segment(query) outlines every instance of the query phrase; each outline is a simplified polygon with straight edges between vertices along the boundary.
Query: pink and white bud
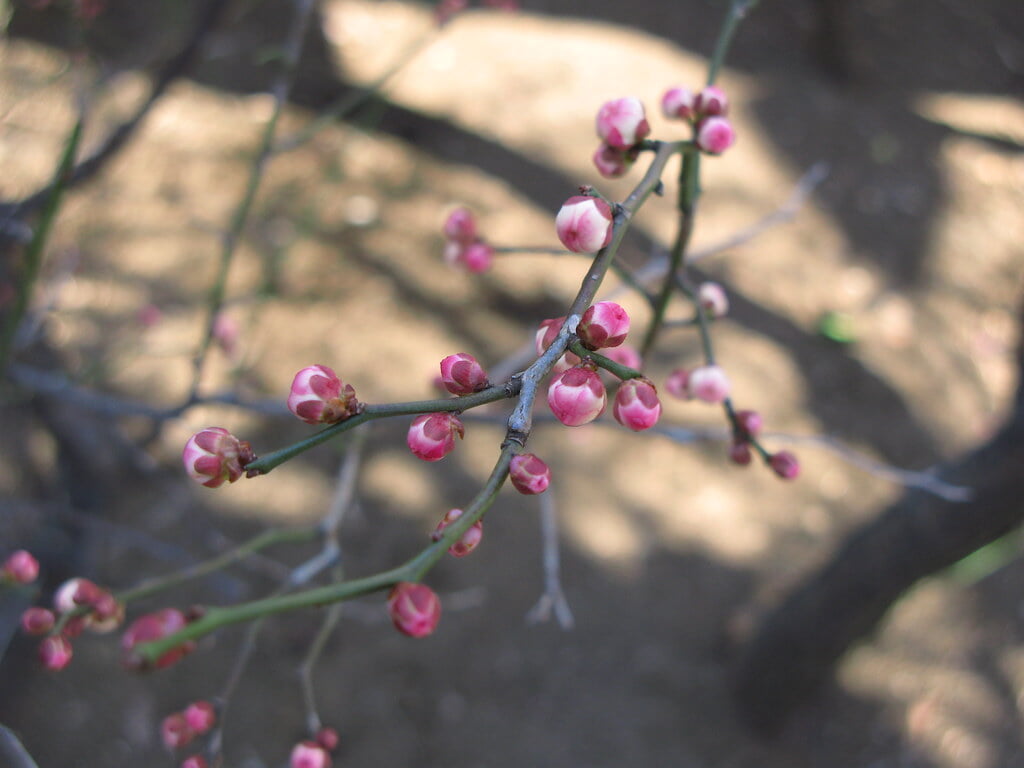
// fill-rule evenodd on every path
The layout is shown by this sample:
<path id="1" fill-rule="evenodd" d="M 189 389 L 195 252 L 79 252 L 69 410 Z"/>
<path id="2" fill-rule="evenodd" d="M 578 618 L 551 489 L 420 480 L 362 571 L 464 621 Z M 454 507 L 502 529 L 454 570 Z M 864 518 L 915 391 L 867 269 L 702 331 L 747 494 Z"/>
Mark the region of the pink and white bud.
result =
<path id="1" fill-rule="evenodd" d="M 301 420 L 309 424 L 335 424 L 361 412 L 362 404 L 357 400 L 354 388 L 341 380 L 331 368 L 323 365 L 313 365 L 302 369 L 294 376 L 287 401 L 288 409 Z"/>
<path id="2" fill-rule="evenodd" d="M 73 656 L 73 650 L 70 641 L 62 634 L 46 636 L 41 642 L 39 648 L 39 659 L 45 669 L 52 671 L 59 671 L 65 668 L 70 662 Z"/>
<path id="3" fill-rule="evenodd" d="M 412 423 L 407 434 L 407 445 L 415 456 L 426 461 L 438 461 L 454 449 L 456 436 L 464 438 L 464 427 L 460 419 L 452 413 L 439 412 L 417 416 Z"/>
<path id="4" fill-rule="evenodd" d="M 572 196 L 564 203 L 556 217 L 555 223 L 558 236 L 565 247 L 571 251 L 579 253 L 595 253 L 609 244 L 613 236 L 613 218 L 610 206 L 602 199 L 586 196 Z"/>
<path id="5" fill-rule="evenodd" d="M 734 130 L 728 119 L 723 117 L 710 117 L 704 119 L 698 124 L 697 133 L 695 141 L 698 147 L 708 154 L 717 155 L 721 154 L 735 143 L 736 138 Z"/>
<path id="6" fill-rule="evenodd" d="M 167 608 L 141 616 L 127 628 L 121 639 L 122 660 L 126 667 L 134 669 L 141 669 L 149 666 L 145 659 L 135 651 L 136 646 L 167 637 L 185 628 L 187 622 L 183 613 L 176 609 Z M 170 650 L 156 660 L 151 666 L 159 669 L 170 666 L 195 649 L 195 641 L 187 641 Z"/>
<path id="7" fill-rule="evenodd" d="M 314 739 L 316 743 L 328 752 L 332 752 L 336 750 L 340 741 L 338 733 L 333 727 L 325 726 L 319 729 L 316 734 Z"/>
<path id="8" fill-rule="evenodd" d="M 472 243 L 477 238 L 477 227 L 475 218 L 471 211 L 464 207 L 459 207 L 450 213 L 444 224 L 444 233 L 446 238 L 464 244 Z"/>
<path id="9" fill-rule="evenodd" d="M 707 86 L 698 93 L 695 99 L 694 106 L 695 110 L 701 117 L 720 116 L 724 116 L 728 113 L 729 103 L 727 96 L 721 89 L 715 86 Z"/>
<path id="10" fill-rule="evenodd" d="M 609 301 L 602 301 L 592 305 L 585 311 L 577 328 L 577 335 L 585 348 L 592 350 L 618 346 L 623 343 L 629 331 L 630 321 L 628 314 L 619 304 Z"/>
<path id="11" fill-rule="evenodd" d="M 732 462 L 740 466 L 746 466 L 750 464 L 752 460 L 752 452 L 749 442 L 735 442 L 730 445 L 729 453 L 729 457 Z"/>
<path id="12" fill-rule="evenodd" d="M 535 345 L 537 356 L 542 355 L 554 341 L 567 317 L 563 317 L 547 319 L 541 322 L 535 336 Z"/>
<path id="13" fill-rule="evenodd" d="M 548 405 L 557 419 L 567 426 L 578 426 L 586 424 L 597 418 L 605 410 L 607 398 L 604 385 L 596 372 L 584 367 L 574 367 L 560 374 L 551 381 L 547 394 Z"/>
<path id="14" fill-rule="evenodd" d="M 678 399 L 687 400 L 694 399 L 689 389 L 690 371 L 686 369 L 679 368 L 672 371 L 667 378 L 665 384 L 666 391 L 672 396 Z"/>
<path id="15" fill-rule="evenodd" d="M 467 395 L 486 389 L 490 384 L 486 372 L 475 358 L 467 353 L 458 353 L 444 358 L 440 364 L 440 368 L 443 386 L 449 392 L 456 395 Z"/>
<path id="16" fill-rule="evenodd" d="M 451 267 L 456 268 L 464 265 L 464 253 L 466 248 L 466 244 L 453 240 L 446 240 L 443 251 L 443 258 L 446 264 Z"/>
<path id="17" fill-rule="evenodd" d="M 613 406 L 613 416 L 622 425 L 634 431 L 640 431 L 648 429 L 654 426 L 660 418 L 662 407 L 655 387 L 649 380 L 642 378 L 627 379 L 619 386 Z"/>
<path id="18" fill-rule="evenodd" d="M 595 166 L 602 177 L 607 178 L 618 178 L 626 174 L 634 163 L 637 157 L 637 153 L 631 150 L 624 150 L 602 142 L 598 147 L 592 158 Z"/>
<path id="19" fill-rule="evenodd" d="M 394 625 L 400 632 L 414 638 L 424 637 L 432 633 L 438 624 L 441 613 L 441 604 L 437 595 L 426 585 L 409 582 L 400 582 L 391 591 L 388 598 L 388 611 Z"/>
<path id="20" fill-rule="evenodd" d="M 615 347 L 601 350 L 601 354 L 619 364 L 638 371 L 642 368 L 642 359 L 639 352 L 633 347 L 626 345 L 622 345 Z"/>
<path id="21" fill-rule="evenodd" d="M 448 550 L 454 557 L 464 557 L 474 550 L 479 544 L 482 539 L 482 522 L 478 520 L 471 525 Z M 432 541 L 438 541 L 443 537 L 444 531 L 465 513 L 460 509 L 451 509 L 440 522 L 432 535 Z"/>
<path id="22" fill-rule="evenodd" d="M 21 549 L 14 552 L 8 556 L 0 570 L 0 579 L 19 584 L 28 584 L 35 581 L 39 573 L 39 562 L 29 551 Z"/>
<path id="23" fill-rule="evenodd" d="M 769 457 L 769 464 L 772 469 L 780 478 L 788 480 L 794 479 L 800 474 L 800 468 L 798 460 L 794 454 L 786 450 L 782 450 L 774 454 Z"/>
<path id="24" fill-rule="evenodd" d="M 190 729 L 197 734 L 203 734 L 210 730 L 216 723 L 216 712 L 214 706 L 209 702 L 204 700 L 200 700 L 191 703 L 187 706 L 183 713 L 184 718 Z"/>
<path id="25" fill-rule="evenodd" d="M 123 623 L 125 612 L 124 604 L 119 602 L 109 591 L 102 590 L 101 594 L 92 602 L 92 612 L 88 614 L 86 628 L 94 633 L 103 634 L 113 631 Z"/>
<path id="26" fill-rule="evenodd" d="M 710 366 L 703 366 L 690 371 L 687 385 L 689 393 L 694 398 L 710 403 L 720 403 L 729 397 L 731 387 L 730 382 L 723 369 L 715 364 Z"/>
<path id="27" fill-rule="evenodd" d="M 762 430 L 763 426 L 763 420 L 761 416 L 758 412 L 751 410 L 740 410 L 735 413 L 736 422 L 739 430 L 744 438 L 748 439 L 753 438 L 758 436 Z"/>
<path id="28" fill-rule="evenodd" d="M 184 760 L 180 765 L 180 768 L 208 768 L 208 761 L 201 755 L 192 755 Z"/>
<path id="29" fill-rule="evenodd" d="M 91 605 L 101 594 L 104 590 L 90 580 L 83 578 L 72 578 L 62 583 L 56 590 L 53 597 L 53 604 L 56 611 L 61 614 L 69 612 L 81 606 Z"/>
<path id="30" fill-rule="evenodd" d="M 728 297 L 724 289 L 719 283 L 713 282 L 703 282 L 698 289 L 698 300 L 702 308 L 712 317 L 716 318 L 725 316 L 728 313 L 729 305 Z"/>
<path id="31" fill-rule="evenodd" d="M 478 241 L 469 245 L 462 251 L 461 260 L 469 272 L 476 274 L 486 272 L 492 265 L 495 254 L 495 249 L 490 245 L 483 241 Z"/>
<path id="32" fill-rule="evenodd" d="M 183 713 L 174 713 L 162 719 L 160 730 L 162 742 L 167 749 L 172 751 L 185 746 L 193 741 L 196 735 L 194 731 L 189 725 Z"/>
<path id="33" fill-rule="evenodd" d="M 666 118 L 671 119 L 692 120 L 696 112 L 695 107 L 695 96 L 691 90 L 682 86 L 674 86 L 664 93 L 661 100 L 661 109 Z"/>
<path id="34" fill-rule="evenodd" d="M 516 454 L 511 460 L 509 477 L 516 490 L 523 494 L 530 495 L 540 494 L 547 490 L 550 483 L 551 473 L 549 466 L 535 455 L 530 453 Z"/>
<path id="35" fill-rule="evenodd" d="M 621 149 L 628 149 L 643 140 L 650 132 L 650 127 L 645 115 L 644 107 L 641 101 L 634 97 L 625 97 L 605 102 L 598 111 L 596 122 L 597 135 L 610 146 Z"/>
<path id="36" fill-rule="evenodd" d="M 44 635 L 51 631 L 55 625 L 56 620 L 53 612 L 41 607 L 33 606 L 25 610 L 21 615 L 20 624 L 23 631 L 31 635 Z"/>
<path id="37" fill-rule="evenodd" d="M 182 455 L 183 462 L 187 472 L 192 479 L 206 487 L 215 488 L 226 482 L 233 483 L 243 475 L 245 465 L 252 461 L 255 457 L 248 442 L 241 441 L 225 429 L 218 427 L 211 427 L 196 433 L 187 442 Z"/>

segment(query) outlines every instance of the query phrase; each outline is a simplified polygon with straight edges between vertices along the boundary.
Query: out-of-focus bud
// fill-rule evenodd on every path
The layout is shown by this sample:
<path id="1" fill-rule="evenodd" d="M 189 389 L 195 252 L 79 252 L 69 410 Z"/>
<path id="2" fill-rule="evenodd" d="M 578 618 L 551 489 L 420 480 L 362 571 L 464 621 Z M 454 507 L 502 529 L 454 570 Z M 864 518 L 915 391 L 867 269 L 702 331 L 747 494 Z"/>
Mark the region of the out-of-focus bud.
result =
<path id="1" fill-rule="evenodd" d="M 415 638 L 425 637 L 433 632 L 439 622 L 441 611 L 441 604 L 437 595 L 426 585 L 409 582 L 400 582 L 391 591 L 388 598 L 388 610 L 395 627 L 402 633 Z"/>
<path id="2" fill-rule="evenodd" d="M 337 749 L 340 740 L 337 730 L 328 726 L 324 726 L 319 729 L 315 736 L 315 742 L 328 752 L 332 752 Z"/>
<path id="3" fill-rule="evenodd" d="M 645 115 L 644 107 L 641 101 L 634 97 L 625 97 L 605 102 L 599 110 L 596 120 L 597 135 L 610 146 L 621 149 L 628 149 L 644 139 L 650 132 L 650 127 Z"/>
<path id="4" fill-rule="evenodd" d="M 510 461 L 510 479 L 514 487 L 522 494 L 531 495 L 543 493 L 549 487 L 551 476 L 550 467 L 542 460 L 535 455 L 530 453 L 516 454 Z"/>
<path id="5" fill-rule="evenodd" d="M 596 350 L 608 347 L 615 347 L 623 343 L 629 331 L 630 321 L 628 314 L 619 304 L 609 301 L 602 301 L 592 305 L 585 311 L 577 328 L 577 334 L 584 347 L 591 350 Z"/>
<path id="6" fill-rule="evenodd" d="M 21 549 L 14 552 L 8 556 L 0 570 L 0 579 L 20 584 L 29 584 L 37 579 L 39 571 L 39 564 L 35 557 L 26 550 Z"/>
<path id="7" fill-rule="evenodd" d="M 666 391 L 672 396 L 679 399 L 690 400 L 694 397 L 689 390 L 690 370 L 680 368 L 672 371 L 667 378 L 665 384 Z"/>
<path id="8" fill-rule="evenodd" d="M 196 735 L 195 731 L 191 728 L 182 713 L 175 713 L 163 718 L 160 729 L 162 742 L 167 749 L 172 751 L 190 744 Z"/>
<path id="9" fill-rule="evenodd" d="M 695 96 L 691 90 L 682 86 L 674 86 L 664 93 L 661 100 L 661 109 L 666 118 L 671 119 L 692 120 L 695 114 Z"/>
<path id="10" fill-rule="evenodd" d="M 488 270 L 492 265 L 495 255 L 495 251 L 493 247 L 484 241 L 478 241 L 469 245 L 462 251 L 461 259 L 467 270 L 472 273 L 482 273 Z"/>
<path id="11" fill-rule="evenodd" d="M 750 464 L 752 460 L 752 452 L 749 442 L 733 442 L 730 446 L 729 453 L 729 457 L 732 462 L 740 466 L 746 466 Z"/>
<path id="12" fill-rule="evenodd" d="M 729 307 L 729 303 L 727 295 L 724 289 L 719 283 L 713 282 L 703 282 L 698 289 L 698 300 L 701 306 L 707 313 L 716 318 L 725 316 L 728 312 Z"/>
<path id="13" fill-rule="evenodd" d="M 57 612 L 63 614 L 80 607 L 92 605 L 100 596 L 104 590 L 93 582 L 87 579 L 76 577 L 63 582 L 54 593 L 53 600 L 54 607 Z"/>
<path id="14" fill-rule="evenodd" d="M 289 768 L 330 768 L 332 762 L 327 750 L 321 745 L 314 741 L 304 741 L 294 746 L 290 757 Z"/>
<path id="15" fill-rule="evenodd" d="M 183 462 L 187 472 L 192 479 L 206 487 L 215 488 L 227 481 L 232 484 L 243 475 L 245 465 L 256 458 L 248 442 L 241 441 L 225 429 L 218 427 L 211 427 L 196 433 L 187 442 L 182 455 Z"/>
<path id="16" fill-rule="evenodd" d="M 191 703 L 187 706 L 183 713 L 184 718 L 190 729 L 197 734 L 203 734 L 210 730 L 216 723 L 216 714 L 215 709 L 210 702 L 204 700 L 200 700 Z"/>
<path id="17" fill-rule="evenodd" d="M 696 112 L 702 117 L 719 116 L 725 116 L 728 112 L 729 103 L 726 94 L 719 88 L 715 86 L 707 86 L 698 93 L 695 99 L 694 107 Z"/>
<path id="18" fill-rule="evenodd" d="M 444 224 L 444 235 L 449 239 L 464 244 L 472 243 L 477 238 L 477 228 L 475 218 L 471 211 L 464 207 L 458 207 L 448 216 Z"/>
<path id="19" fill-rule="evenodd" d="M 613 348 L 602 349 L 601 354 L 619 364 L 639 371 L 642 366 L 642 359 L 639 353 L 635 348 L 625 345 L 621 345 Z"/>
<path id="20" fill-rule="evenodd" d="M 448 549 L 449 553 L 456 557 L 464 557 L 474 550 L 479 544 L 482 539 L 482 521 L 476 521 Z M 439 541 L 447 528 L 461 517 L 465 513 L 460 509 L 451 509 L 440 522 L 432 535 L 432 541 Z"/>
<path id="21" fill-rule="evenodd" d="M 593 156 L 594 165 L 603 178 L 618 178 L 626 174 L 636 161 L 638 153 L 631 149 L 624 150 L 602 142 L 598 147 Z"/>
<path id="22" fill-rule="evenodd" d="M 619 386 L 613 406 L 613 416 L 620 424 L 634 431 L 640 431 L 648 429 L 655 425 L 660 417 L 662 408 L 656 389 L 649 380 L 642 378 L 633 378 L 625 381 Z"/>
<path id="23" fill-rule="evenodd" d="M 131 669 L 143 669 L 149 665 L 135 650 L 136 646 L 169 636 L 183 629 L 186 625 L 186 620 L 182 612 L 176 609 L 167 608 L 139 617 L 127 628 L 121 639 L 121 646 L 123 653 L 122 662 Z M 188 641 L 168 651 L 151 665 L 156 668 L 165 668 L 175 663 L 196 647 L 194 641 Z"/>
<path id="24" fill-rule="evenodd" d="M 703 366 L 690 371 L 687 385 L 690 395 L 694 398 L 710 403 L 722 403 L 729 395 L 731 386 L 728 378 L 722 368 L 716 365 Z"/>
<path id="25" fill-rule="evenodd" d="M 300 419 L 309 424 L 335 424 L 361 412 L 362 404 L 357 400 L 354 388 L 341 380 L 330 367 L 322 365 L 312 365 L 302 369 L 294 376 L 287 401 L 288 409 Z"/>
<path id="26" fill-rule="evenodd" d="M 753 438 L 759 435 L 763 427 L 763 420 L 761 416 L 758 412 L 751 410 L 740 410 L 735 413 L 736 422 L 744 438 Z"/>
<path id="27" fill-rule="evenodd" d="M 783 479 L 789 480 L 794 479 L 799 475 L 800 469 L 799 462 L 794 454 L 786 450 L 782 450 L 774 454 L 769 457 L 769 464 L 776 475 Z"/>
<path id="28" fill-rule="evenodd" d="M 194 755 L 187 758 L 181 763 L 180 768 L 208 768 L 208 761 L 201 755 Z"/>
<path id="29" fill-rule="evenodd" d="M 717 155 L 721 154 L 735 143 L 736 138 L 734 129 L 728 119 L 723 117 L 710 117 L 702 120 L 699 124 L 695 141 L 699 148 L 708 154 Z"/>
<path id="30" fill-rule="evenodd" d="M 60 671 L 70 663 L 73 655 L 73 650 L 70 641 L 62 634 L 46 636 L 41 642 L 39 648 L 39 658 L 45 669 L 52 671 Z"/>
<path id="31" fill-rule="evenodd" d="M 451 21 L 457 15 L 465 10 L 468 5 L 468 0 L 441 0 L 435 8 L 435 18 L 436 22 L 439 26 L 443 26 Z"/>
<path id="32" fill-rule="evenodd" d="M 561 242 L 571 251 L 579 253 L 595 253 L 609 244 L 613 236 L 613 218 L 610 206 L 602 199 L 586 196 L 572 196 L 564 203 L 556 217 L 556 231 Z"/>
<path id="33" fill-rule="evenodd" d="M 607 400 L 604 386 L 596 372 L 584 367 L 576 367 L 568 370 L 555 377 L 549 386 L 547 396 L 549 407 L 558 420 L 568 426 L 579 426 L 591 422 L 603 413 Z"/>
<path id="34" fill-rule="evenodd" d="M 55 617 L 52 612 L 44 608 L 33 606 L 25 610 L 22 614 L 20 622 L 22 628 L 27 634 L 34 635 L 43 635 L 49 632 L 55 626 Z"/>
<path id="35" fill-rule="evenodd" d="M 92 632 L 102 634 L 110 632 L 120 626 L 124 619 L 125 608 L 123 604 L 118 601 L 109 591 L 103 590 L 91 603 L 93 610 L 87 617 L 86 628 Z"/>
<path id="36" fill-rule="evenodd" d="M 443 386 L 448 392 L 458 395 L 466 395 L 481 391 L 489 386 L 489 380 L 485 371 L 476 359 L 468 353 L 458 353 L 444 358 L 440 364 L 440 368 Z"/>
<path id="37" fill-rule="evenodd" d="M 415 456 L 426 461 L 438 461 L 454 449 L 456 436 L 464 438 L 464 427 L 461 421 L 455 414 L 444 412 L 419 415 L 412 423 L 407 434 L 407 445 Z"/>
<path id="38" fill-rule="evenodd" d="M 452 240 L 446 240 L 443 251 L 443 256 L 445 263 L 452 267 L 458 267 L 464 264 L 464 253 L 466 245 L 460 242 Z"/>
<path id="39" fill-rule="evenodd" d="M 212 332 L 212 339 L 229 358 L 234 358 L 240 335 L 240 329 L 237 319 L 224 312 L 220 312 L 215 316 Z"/>

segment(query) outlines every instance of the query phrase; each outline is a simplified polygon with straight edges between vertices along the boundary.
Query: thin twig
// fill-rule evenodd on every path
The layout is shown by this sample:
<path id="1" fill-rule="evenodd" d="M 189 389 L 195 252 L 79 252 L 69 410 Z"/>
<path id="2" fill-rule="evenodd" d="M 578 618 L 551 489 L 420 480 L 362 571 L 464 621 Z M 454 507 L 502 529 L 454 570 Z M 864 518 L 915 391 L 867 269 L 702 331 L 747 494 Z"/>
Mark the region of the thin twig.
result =
<path id="1" fill-rule="evenodd" d="M 574 625 L 574 618 L 563 591 L 561 583 L 559 533 L 557 518 L 557 511 L 552 488 L 549 486 L 548 490 L 538 498 L 540 514 L 542 542 L 542 557 L 544 581 L 544 591 L 537 602 L 527 614 L 527 622 L 532 623 L 547 622 L 553 612 L 562 630 L 571 630 Z"/>
<path id="2" fill-rule="evenodd" d="M 0 758 L 4 758 L 3 764 L 11 768 L 38 768 L 38 765 L 22 744 L 16 735 L 7 727 L 0 723 Z"/>

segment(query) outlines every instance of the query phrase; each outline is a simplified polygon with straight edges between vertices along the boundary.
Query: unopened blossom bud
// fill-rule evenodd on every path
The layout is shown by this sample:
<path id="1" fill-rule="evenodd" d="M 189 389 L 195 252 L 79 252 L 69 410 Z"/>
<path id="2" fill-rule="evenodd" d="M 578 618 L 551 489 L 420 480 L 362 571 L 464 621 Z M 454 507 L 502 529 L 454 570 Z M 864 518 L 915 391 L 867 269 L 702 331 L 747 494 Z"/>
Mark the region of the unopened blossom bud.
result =
<path id="1" fill-rule="evenodd" d="M 93 582 L 87 579 L 76 577 L 63 582 L 54 592 L 53 603 L 56 611 L 63 614 L 85 605 L 90 605 L 99 597 L 103 590 Z"/>
<path id="2" fill-rule="evenodd" d="M 463 254 L 466 248 L 466 244 L 452 240 L 446 240 L 443 251 L 443 258 L 446 264 L 453 268 L 458 267 L 464 264 Z"/>
<path id="3" fill-rule="evenodd" d="M 464 557 L 474 550 L 479 544 L 482 539 L 482 522 L 478 520 L 471 525 L 448 550 L 454 557 Z M 432 535 L 432 540 L 438 541 L 443 537 L 444 531 L 464 514 L 462 509 L 451 509 L 440 522 Z"/>
<path id="4" fill-rule="evenodd" d="M 50 671 L 59 671 L 66 667 L 72 659 L 73 651 L 70 641 L 62 634 L 46 636 L 41 642 L 39 648 L 39 658 L 43 666 Z"/>
<path id="5" fill-rule="evenodd" d="M 516 454 L 511 460 L 509 477 L 516 490 L 523 494 L 532 495 L 543 493 L 550 485 L 551 473 L 549 466 L 542 460 L 532 453 Z"/>
<path id="6" fill-rule="evenodd" d="M 203 734 L 210 730 L 216 723 L 216 714 L 215 709 L 210 702 L 204 700 L 200 700 L 191 703 L 187 706 L 183 713 L 184 718 L 191 730 L 197 734 Z"/>
<path id="7" fill-rule="evenodd" d="M 761 416 L 758 412 L 751 410 L 740 410 L 735 413 L 735 416 L 738 428 L 744 437 L 749 439 L 759 435 L 763 427 L 763 420 Z"/>
<path id="8" fill-rule="evenodd" d="M 553 343 L 567 317 L 563 317 L 547 319 L 541 322 L 535 336 L 535 346 L 537 355 L 541 355 Z"/>
<path id="9" fill-rule="evenodd" d="M 388 610 L 395 627 L 402 633 L 415 638 L 425 637 L 433 632 L 440 618 L 441 604 L 437 595 L 426 585 L 409 582 L 400 582 L 391 591 L 388 598 Z"/>
<path id="10" fill-rule="evenodd" d="M 208 768 L 208 761 L 201 755 L 192 755 L 184 760 L 180 765 L 180 768 Z"/>
<path id="11" fill-rule="evenodd" d="M 230 315 L 224 312 L 220 312 L 215 316 L 211 337 L 227 356 L 231 358 L 235 356 L 240 335 L 240 329 L 238 321 Z"/>
<path id="12" fill-rule="evenodd" d="M 323 365 L 313 365 L 302 369 L 296 374 L 292 382 L 287 402 L 289 410 L 307 424 L 333 424 L 344 420 L 362 411 L 362 404 L 357 400 L 354 388 L 341 380 L 331 368 Z"/>
<path id="13" fill-rule="evenodd" d="M 139 617 L 127 628 L 121 640 L 121 646 L 123 653 L 123 663 L 131 669 L 140 669 L 148 666 L 147 662 L 135 651 L 135 646 L 164 638 L 184 629 L 186 622 L 184 614 L 176 609 L 167 608 Z M 156 660 L 152 666 L 156 668 L 164 668 L 175 663 L 196 647 L 194 641 L 187 641 L 170 650 Z"/>
<path id="14" fill-rule="evenodd" d="M 606 406 L 606 394 L 604 386 L 596 372 L 584 367 L 574 367 L 553 378 L 547 392 L 548 404 L 554 415 L 566 426 L 579 426 L 591 422 L 603 413 Z"/>
<path id="15" fill-rule="evenodd" d="M 735 143 L 735 131 L 727 118 L 721 117 L 710 117 L 702 120 L 697 127 L 696 143 L 700 149 L 709 154 L 718 155 L 722 153 Z"/>
<path id="16" fill-rule="evenodd" d="M 477 237 L 477 228 L 475 218 L 471 211 L 464 207 L 458 207 L 448 216 L 444 224 L 444 234 L 448 239 L 465 244 L 472 243 Z"/>
<path id="17" fill-rule="evenodd" d="M 478 241 L 469 245 L 462 251 L 461 260 L 469 272 L 477 274 L 485 272 L 492 266 L 495 254 L 495 249 L 490 245 L 483 241 Z"/>
<path id="18" fill-rule="evenodd" d="M 655 387 L 649 380 L 642 378 L 627 379 L 619 386 L 613 406 L 613 416 L 622 425 L 634 431 L 640 431 L 648 429 L 655 425 L 660 417 L 662 408 Z"/>
<path id="19" fill-rule="evenodd" d="M 701 117 L 720 116 L 725 116 L 728 112 L 729 103 L 726 94 L 719 88 L 715 86 L 707 86 L 699 92 L 695 98 L 694 106 L 696 111 Z"/>
<path id="20" fill-rule="evenodd" d="M 92 602 L 92 611 L 88 614 L 86 628 L 92 632 L 101 634 L 110 632 L 120 626 L 124 619 L 124 605 L 118 601 L 109 591 L 103 590 Z"/>
<path id="21" fill-rule="evenodd" d="M 595 166 L 602 177 L 607 178 L 617 178 L 625 175 L 632 166 L 637 158 L 637 152 L 629 149 L 621 149 L 602 142 L 598 147 L 592 158 Z"/>
<path id="22" fill-rule="evenodd" d="M 690 371 L 686 369 L 680 368 L 672 371 L 667 378 L 665 384 L 666 391 L 672 396 L 679 399 L 688 400 L 693 398 L 689 388 Z"/>
<path id="23" fill-rule="evenodd" d="M 719 283 L 713 282 L 703 282 L 698 289 L 698 300 L 702 308 L 712 317 L 716 318 L 725 316 L 728 312 L 729 307 L 729 303 L 727 295 L 724 289 Z"/>
<path id="24" fill-rule="evenodd" d="M 671 119 L 692 120 L 695 114 L 695 96 L 691 90 L 682 86 L 676 86 L 667 90 L 663 95 L 661 101 L 661 109 L 666 118 Z"/>
<path id="25" fill-rule="evenodd" d="M 610 206 L 602 199 L 586 196 L 572 196 L 564 203 L 556 217 L 555 223 L 558 237 L 568 250 L 579 253 L 595 253 L 609 244 L 613 235 L 613 218 Z"/>
<path id="26" fill-rule="evenodd" d="M 175 713 L 163 718 L 160 729 L 162 742 L 166 749 L 173 751 L 190 743 L 196 735 L 195 731 L 191 728 L 182 713 Z"/>
<path id="27" fill-rule="evenodd" d="M 732 462 L 740 466 L 746 466 L 750 464 L 752 460 L 752 453 L 749 442 L 735 442 L 730 445 L 729 453 L 729 457 Z"/>
<path id="28" fill-rule="evenodd" d="M 468 353 L 458 353 L 444 358 L 440 364 L 441 377 L 444 388 L 452 394 L 465 395 L 481 391 L 489 386 L 489 380 L 485 371 L 476 359 Z"/>
<path id="29" fill-rule="evenodd" d="M 650 127 L 645 115 L 644 107 L 641 101 L 634 97 L 625 97 L 606 102 L 600 107 L 596 120 L 597 135 L 610 146 L 621 149 L 627 149 L 641 141 L 650 133 Z"/>
<path id="30" fill-rule="evenodd" d="M 37 579 L 39 571 L 39 564 L 35 557 L 26 550 L 17 550 L 8 556 L 0 570 L 0 580 L 6 580 L 20 584 L 29 584 Z"/>
<path id="31" fill-rule="evenodd" d="M 332 752 L 337 749 L 340 740 L 336 729 L 328 726 L 324 726 L 319 729 L 315 736 L 315 742 L 328 752 Z"/>
<path id="32" fill-rule="evenodd" d="M 412 423 L 407 434 L 407 445 L 415 456 L 426 461 L 438 461 L 454 449 L 456 436 L 464 438 L 464 428 L 462 422 L 455 414 L 444 412 L 419 415 Z"/>
<path id="33" fill-rule="evenodd" d="M 689 372 L 687 387 L 691 397 L 710 403 L 719 403 L 724 401 L 729 395 L 731 387 L 729 380 L 722 368 L 716 365 L 698 367 Z"/>
<path id="34" fill-rule="evenodd" d="M 330 768 L 332 762 L 327 750 L 321 745 L 314 741 L 304 741 L 294 746 L 290 757 L 289 768 Z"/>
<path id="35" fill-rule="evenodd" d="M 44 608 L 33 606 L 25 610 L 21 616 L 20 623 L 22 628 L 27 634 L 34 635 L 42 635 L 47 633 L 55 626 L 55 617 L 52 612 Z"/>
<path id="36" fill-rule="evenodd" d="M 215 488 L 227 481 L 232 484 L 243 475 L 245 465 L 252 461 L 255 457 L 248 443 L 240 440 L 225 429 L 218 427 L 211 427 L 196 433 L 188 441 L 183 451 L 182 457 L 187 473 L 197 482 L 207 487 Z"/>
<path id="37" fill-rule="evenodd" d="M 642 366 L 642 359 L 639 353 L 635 348 L 625 345 L 621 345 L 617 347 L 602 349 L 601 354 L 606 357 L 623 366 L 636 370 L 640 370 Z"/>
<path id="38" fill-rule="evenodd" d="M 609 301 L 602 301 L 592 305 L 585 311 L 577 328 L 577 334 L 584 347 L 591 350 L 596 350 L 608 347 L 614 347 L 623 343 L 629 331 L 630 321 L 628 314 L 619 304 Z"/>
<path id="39" fill-rule="evenodd" d="M 794 479 L 799 475 L 800 469 L 799 462 L 794 454 L 786 450 L 782 450 L 774 454 L 769 457 L 769 464 L 772 469 L 780 478 L 788 480 Z"/>

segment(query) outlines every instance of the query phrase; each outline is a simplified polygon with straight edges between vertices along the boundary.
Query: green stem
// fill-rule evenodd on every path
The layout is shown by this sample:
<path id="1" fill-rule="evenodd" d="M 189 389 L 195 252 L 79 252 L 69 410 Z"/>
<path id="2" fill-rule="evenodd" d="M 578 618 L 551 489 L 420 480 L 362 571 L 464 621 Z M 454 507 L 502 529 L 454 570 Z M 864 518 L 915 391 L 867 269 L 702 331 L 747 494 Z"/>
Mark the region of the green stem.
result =
<path id="1" fill-rule="evenodd" d="M 578 339 L 573 339 L 569 345 L 569 350 L 583 359 L 588 359 L 601 368 L 607 370 L 621 380 L 644 377 L 642 372 L 619 363 L 594 351 L 586 349 Z"/>
<path id="2" fill-rule="evenodd" d="M 707 85 L 712 85 L 716 79 L 729 47 L 739 24 L 747 14 L 757 4 L 758 0 L 733 0 L 719 33 L 709 64 L 707 79 Z"/>

